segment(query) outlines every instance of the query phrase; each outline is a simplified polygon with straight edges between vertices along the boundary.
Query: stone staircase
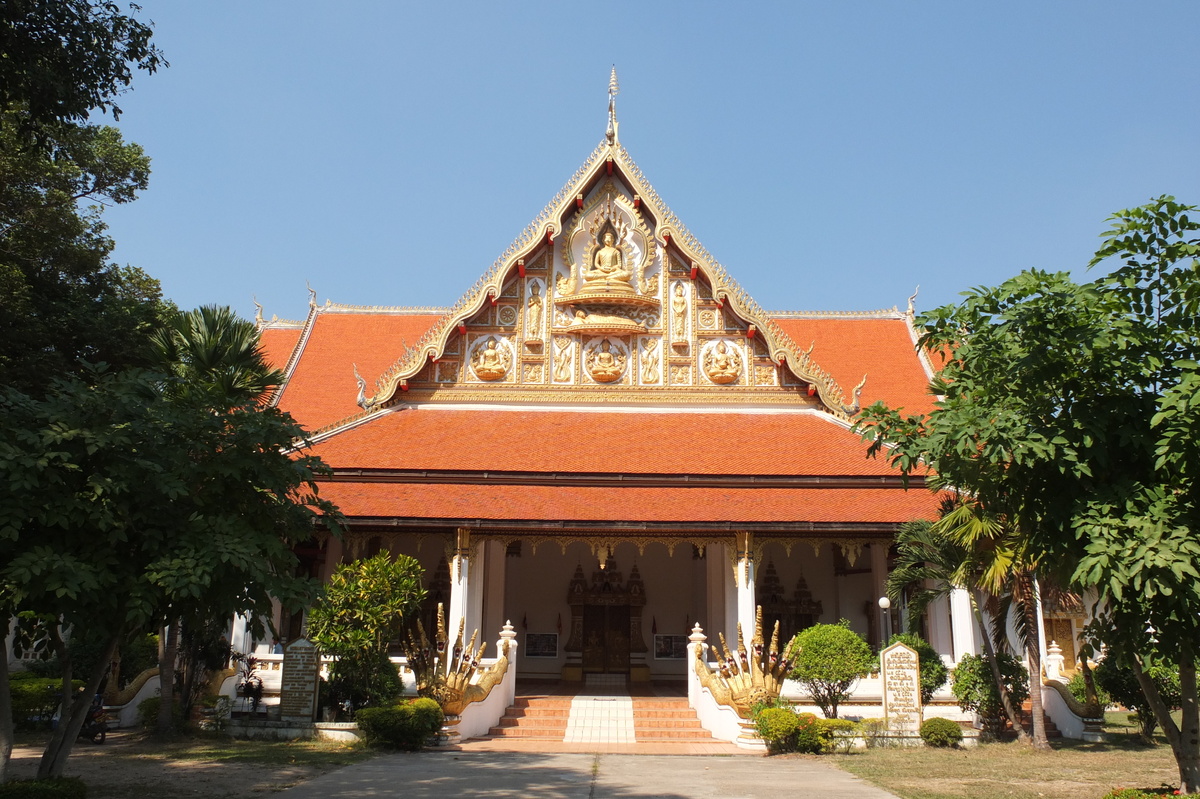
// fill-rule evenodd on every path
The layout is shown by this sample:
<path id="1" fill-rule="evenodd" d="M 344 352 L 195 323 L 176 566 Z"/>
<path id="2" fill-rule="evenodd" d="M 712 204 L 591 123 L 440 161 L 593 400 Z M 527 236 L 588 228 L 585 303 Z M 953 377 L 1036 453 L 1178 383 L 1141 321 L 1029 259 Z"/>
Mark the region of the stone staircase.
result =
<path id="1" fill-rule="evenodd" d="M 702 725 L 685 697 L 664 698 L 660 697 L 634 697 L 633 701 L 635 730 L 635 737 L 638 742 L 712 742 L 717 741 Z"/>
<path id="2" fill-rule="evenodd" d="M 1032 734 L 1032 712 L 1031 703 L 1028 699 L 1024 701 L 1019 710 L 1022 726 L 1026 731 Z M 1063 737 L 1062 733 L 1049 716 L 1043 712 L 1043 716 L 1045 723 L 1047 739 L 1060 739 Z"/>
<path id="3" fill-rule="evenodd" d="M 548 740 L 563 741 L 571 708 L 572 698 L 568 696 L 548 696 L 546 697 L 517 697 L 513 705 L 509 707 L 497 726 L 490 728 L 488 738 L 519 738 L 527 740 Z"/>
<path id="4" fill-rule="evenodd" d="M 695 713 L 689 706 L 685 697 L 632 697 L 635 742 L 684 743 L 712 743 L 718 740 L 702 727 Z M 526 741 L 564 741 L 571 712 L 572 696 L 532 696 L 518 698 L 499 721 L 498 725 L 490 729 L 487 739 L 518 739 Z"/>

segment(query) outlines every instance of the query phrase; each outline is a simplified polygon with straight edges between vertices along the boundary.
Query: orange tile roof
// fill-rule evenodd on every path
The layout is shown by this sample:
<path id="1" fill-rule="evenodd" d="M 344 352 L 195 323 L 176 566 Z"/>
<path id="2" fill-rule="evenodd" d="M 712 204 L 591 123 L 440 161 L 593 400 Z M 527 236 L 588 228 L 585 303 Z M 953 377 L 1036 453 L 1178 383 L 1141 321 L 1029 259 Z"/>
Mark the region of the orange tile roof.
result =
<path id="1" fill-rule="evenodd" d="M 368 394 L 374 393 L 374 384 L 380 374 L 390 367 L 405 349 L 416 342 L 439 317 L 435 314 L 406 314 L 371 312 L 317 312 L 302 353 L 279 399 L 278 406 L 289 412 L 310 431 L 361 412 L 355 402 L 358 391 L 353 372 L 354 364 L 368 384 Z"/>
<path id="2" fill-rule="evenodd" d="M 902 407 L 910 413 L 931 411 L 933 407 L 933 397 L 927 393 L 928 379 L 917 356 L 906 320 L 897 318 L 818 317 L 797 319 L 776 317 L 775 321 L 803 351 L 815 342 L 812 358 L 835 379 L 849 398 L 850 392 L 866 374 L 867 380 L 861 399 L 863 408 L 881 399 L 892 407 Z"/>
<path id="3" fill-rule="evenodd" d="M 274 369 L 284 369 L 300 337 L 302 330 L 299 326 L 292 328 L 264 328 L 260 333 L 260 342 L 268 364 Z"/>
<path id="4" fill-rule="evenodd" d="M 642 474 L 896 475 L 881 459 L 866 459 L 867 446 L 857 435 L 819 413 L 671 412 L 604 412 L 530 408 L 514 410 L 448 410 L 423 407 L 392 412 L 323 440 L 314 449 L 333 468 L 407 469 Z"/>
<path id="5" fill-rule="evenodd" d="M 414 484 L 333 482 L 320 484 L 320 494 L 336 503 L 348 517 L 406 518 L 421 519 L 553 520 L 569 522 L 742 523 L 889 524 L 936 516 L 938 497 L 932 491 L 863 488 L 761 489 L 551 486 L 531 486 L 463 484 Z"/>

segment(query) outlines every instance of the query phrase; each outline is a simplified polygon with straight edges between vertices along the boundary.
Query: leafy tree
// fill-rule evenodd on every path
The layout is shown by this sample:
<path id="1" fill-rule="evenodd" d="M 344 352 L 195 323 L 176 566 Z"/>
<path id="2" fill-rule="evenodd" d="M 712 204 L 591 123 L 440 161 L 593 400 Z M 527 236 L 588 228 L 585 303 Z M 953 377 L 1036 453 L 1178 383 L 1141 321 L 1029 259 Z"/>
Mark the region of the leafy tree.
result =
<path id="1" fill-rule="evenodd" d="M 942 398 L 928 417 L 876 406 L 863 416 L 873 453 L 883 453 L 906 474 L 932 468 L 941 484 L 956 486 L 990 516 L 1009 526 L 1033 562 L 1067 566 L 1075 585 L 1094 588 L 1100 597 L 1092 633 L 1133 669 L 1174 751 L 1184 791 L 1200 791 L 1200 704 L 1196 699 L 1197 643 L 1200 639 L 1200 552 L 1195 485 L 1200 468 L 1200 365 L 1200 226 L 1193 208 L 1163 196 L 1146 205 L 1117 213 L 1092 266 L 1118 261 L 1112 272 L 1082 286 L 1065 275 L 1029 270 L 995 288 L 973 289 L 959 305 L 937 309 L 925 317 L 921 345 L 949 355 L 932 388 Z M 1175 723 L 1143 666 L 1156 658 L 1178 664 L 1183 702 L 1182 724 Z"/>
<path id="2" fill-rule="evenodd" d="M 1004 729 L 1005 719 L 1000 692 L 992 675 L 992 667 L 986 656 L 964 655 L 955 669 L 952 685 L 952 691 L 958 700 L 961 709 L 977 713 L 986 733 L 994 739 L 999 738 Z M 1005 691 L 1019 704 L 1029 697 L 1029 673 L 1014 656 L 1004 653 L 997 655 L 997 664 Z"/>
<path id="3" fill-rule="evenodd" d="M 331 684 L 342 686 L 356 704 L 368 701 L 377 704 L 398 695 L 395 669 L 388 659 L 388 645 L 399 639 L 406 622 L 417 612 L 426 592 L 421 586 L 422 569 L 415 559 L 405 555 L 396 555 L 394 560 L 385 552 L 374 557 L 343 564 L 336 569 L 325 586 L 323 594 L 308 613 L 308 636 L 326 653 L 338 659 L 331 669 Z"/>
<path id="4" fill-rule="evenodd" d="M 1138 718 L 1141 739 L 1148 744 L 1154 744 L 1153 734 L 1158 721 L 1132 668 L 1120 666 L 1114 659 L 1107 659 L 1095 668 L 1095 678 L 1099 688 L 1106 692 L 1112 701 L 1134 711 Z M 1144 665 L 1143 671 L 1153 682 L 1160 698 L 1172 710 L 1181 709 L 1182 697 L 1179 675 L 1171 666 L 1161 663 L 1150 662 Z"/>
<path id="5" fill-rule="evenodd" d="M 804 685 L 827 718 L 837 718 L 838 705 L 849 698 L 854 684 L 861 678 L 869 674 L 877 662 L 867 642 L 849 628 L 849 622 L 843 619 L 836 624 L 818 624 L 798 633 L 789 644 L 787 657 L 792 661 L 791 677 Z"/>
<path id="6" fill-rule="evenodd" d="M 114 245 L 100 217 L 100 206 L 130 202 L 148 185 L 149 160 L 138 145 L 126 143 L 114 127 L 66 126 L 56 131 L 41 148 L 29 146 L 6 124 L 0 128 L 0 383 L 33 394 L 43 393 L 54 375 L 88 375 L 81 361 L 106 362 L 114 366 L 149 364 L 148 333 L 160 323 L 163 311 L 158 283 L 137 269 L 116 267 L 108 260 Z"/>
<path id="7" fill-rule="evenodd" d="M 151 43 L 152 27 L 121 11 L 119 4 L 108 0 L 7 0 L 0 12 L 0 86 L 0 109 L 22 108 L 22 128 L 38 133 L 62 123 L 83 122 L 93 110 L 111 111 L 116 119 L 121 112 L 114 99 L 130 85 L 134 68 L 153 73 L 159 66 L 168 66 L 161 51 Z"/>
<path id="8" fill-rule="evenodd" d="M 294 545 L 310 537 L 319 513 L 336 525 L 335 508 L 317 497 L 313 477 L 321 462 L 293 449 L 304 433 L 290 417 L 276 409 L 215 409 L 180 392 L 163 391 L 173 378 L 147 372 L 97 373 L 86 379 L 61 379 L 41 400 L 10 390 L 0 395 L 0 590 L 12 605 L 106 637 L 109 645 L 97 668 L 87 675 L 85 693 L 71 703 L 69 656 L 63 660 L 64 714 L 39 767 L 41 777 L 59 775 L 118 641 L 175 608 L 207 607 L 213 614 L 269 612 L 272 596 L 291 608 L 305 605 L 315 593 L 316 582 L 296 575 Z"/>
<path id="9" fill-rule="evenodd" d="M 919 665 L 920 690 L 922 705 L 928 705 L 934 695 L 948 681 L 949 673 L 939 654 L 932 645 L 915 633 L 900 633 L 892 636 L 887 642 L 887 646 L 897 643 L 902 643 L 917 652 Z"/>

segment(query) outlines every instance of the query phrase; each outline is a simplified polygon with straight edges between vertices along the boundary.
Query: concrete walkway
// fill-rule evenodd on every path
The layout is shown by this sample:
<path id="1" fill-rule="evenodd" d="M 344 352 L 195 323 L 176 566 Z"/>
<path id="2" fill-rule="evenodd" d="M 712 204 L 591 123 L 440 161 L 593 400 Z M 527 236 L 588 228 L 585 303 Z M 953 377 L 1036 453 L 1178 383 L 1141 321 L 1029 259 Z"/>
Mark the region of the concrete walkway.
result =
<path id="1" fill-rule="evenodd" d="M 781 795 L 827 799 L 897 799 L 894 795 L 813 758 L 792 758 L 612 755 L 608 754 L 524 754 L 425 752 L 385 754 L 331 773 L 279 794 L 286 799 L 351 799 L 402 796 L 408 799 L 427 799 L 461 796 L 484 796 L 497 799 L 537 796 L 541 799 L 636 799 L 652 797 L 699 799 L 776 799 Z"/>

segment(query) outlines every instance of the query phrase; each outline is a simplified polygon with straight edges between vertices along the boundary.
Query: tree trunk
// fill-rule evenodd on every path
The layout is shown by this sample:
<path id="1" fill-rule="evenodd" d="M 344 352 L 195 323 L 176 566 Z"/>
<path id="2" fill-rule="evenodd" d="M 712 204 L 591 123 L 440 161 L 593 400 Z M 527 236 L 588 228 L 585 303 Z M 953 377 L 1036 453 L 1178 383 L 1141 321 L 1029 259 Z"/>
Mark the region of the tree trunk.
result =
<path id="1" fill-rule="evenodd" d="M 1200 701 L 1198 701 L 1197 668 L 1196 659 L 1192 651 L 1186 648 L 1180 657 L 1180 677 L 1182 700 L 1181 726 L 1178 746 L 1173 746 L 1180 775 L 1181 793 L 1200 793 Z"/>
<path id="2" fill-rule="evenodd" d="M 1027 643 L 1026 652 L 1029 663 L 1030 681 L 1030 705 L 1032 732 L 1032 744 L 1035 749 L 1047 751 L 1053 751 L 1047 738 L 1042 693 L 1040 642 L 1036 639 Z"/>
<path id="3" fill-rule="evenodd" d="M 59 659 L 60 667 L 60 699 L 58 711 L 59 721 L 53 732 L 41 759 L 37 775 L 38 779 L 46 779 L 50 777 L 50 769 L 62 745 L 65 733 L 68 726 L 65 722 L 69 716 L 73 697 L 73 665 L 68 647 L 64 643 L 60 626 L 56 624 L 49 624 L 46 636 L 50 639 L 51 648 Z"/>
<path id="4" fill-rule="evenodd" d="M 1005 684 L 996 657 L 989 626 L 984 620 L 976 594 L 976 590 L 972 590 L 969 594 L 973 611 L 980 629 L 985 651 L 1004 709 L 1005 713 L 1017 735 L 1018 741 L 1027 742 L 1031 739 L 1022 726 L 1019 713 Z"/>
<path id="5" fill-rule="evenodd" d="M 161 639 L 159 668 L 160 702 L 155 732 L 160 735 L 169 735 L 174 732 L 174 706 L 175 702 L 174 687 L 178 645 L 178 620 L 166 624 Z"/>
<path id="6" fill-rule="evenodd" d="M 99 689 L 121 636 L 117 634 L 112 636 L 106 646 L 102 657 L 95 667 L 82 692 L 73 698 L 64 700 L 58 726 L 39 763 L 38 779 L 62 778 L 66 763 L 85 720 L 93 697 Z M 70 668 L 69 660 L 64 667 L 64 674 L 69 676 Z M 70 682 L 68 676 L 66 684 L 69 689 Z M 69 690 L 63 696 L 72 696 Z"/>
<path id="7" fill-rule="evenodd" d="M 10 761 L 13 744 L 13 720 L 11 694 L 9 682 L 9 651 L 6 645 L 0 656 L 0 784 L 4 783 L 8 776 L 8 765 Z"/>

